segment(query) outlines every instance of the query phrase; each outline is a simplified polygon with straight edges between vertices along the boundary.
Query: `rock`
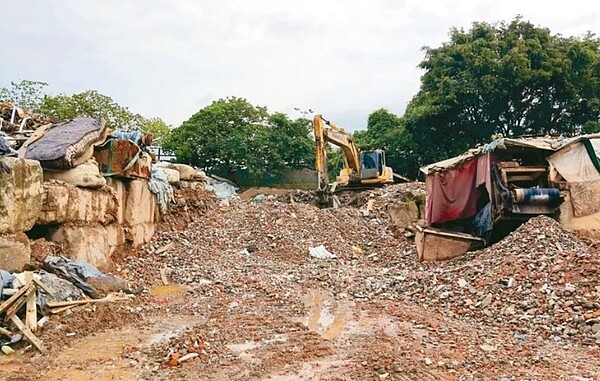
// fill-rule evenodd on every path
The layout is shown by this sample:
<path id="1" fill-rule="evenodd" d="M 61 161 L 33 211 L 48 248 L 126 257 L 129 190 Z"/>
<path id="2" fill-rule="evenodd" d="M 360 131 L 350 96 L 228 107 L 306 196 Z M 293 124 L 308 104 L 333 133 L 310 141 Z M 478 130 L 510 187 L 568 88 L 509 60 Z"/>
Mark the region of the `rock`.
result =
<path id="1" fill-rule="evenodd" d="M 108 187 L 97 189 L 80 188 L 63 182 L 52 181 L 44 183 L 44 204 L 37 220 L 38 225 L 60 224 L 80 222 L 89 223 L 96 223 L 106 225 L 116 221 L 119 206 L 117 197 L 112 189 Z"/>
<path id="2" fill-rule="evenodd" d="M 480 304 L 480 308 L 486 308 L 493 300 L 493 296 L 492 294 L 488 294 L 481 302 Z"/>
<path id="3" fill-rule="evenodd" d="M 125 207 L 127 199 L 127 194 L 125 184 L 124 182 L 125 181 L 111 177 L 107 181 L 107 185 L 113 190 L 117 201 L 117 221 L 119 224 L 123 224 L 125 220 Z"/>
<path id="4" fill-rule="evenodd" d="M 180 180 L 187 181 L 200 181 L 204 179 L 205 178 L 192 167 L 188 165 L 182 164 L 172 164 L 177 171 L 179 172 L 180 176 Z"/>
<path id="5" fill-rule="evenodd" d="M 156 231 L 156 224 L 152 223 L 142 223 L 132 226 L 125 226 L 123 230 L 124 230 L 126 242 L 127 241 L 131 243 L 132 247 L 138 247 L 142 245 L 151 241 Z"/>
<path id="6" fill-rule="evenodd" d="M 458 281 L 458 283 L 459 287 L 463 288 L 467 287 L 468 283 L 465 279 L 461 278 Z"/>
<path id="7" fill-rule="evenodd" d="M 3 345 L 1 348 L 1 351 L 6 355 L 10 355 L 14 353 L 14 351 L 11 347 L 7 345 Z"/>
<path id="8" fill-rule="evenodd" d="M 0 234 L 0 269 L 2 269 L 10 272 L 21 271 L 26 264 L 30 261 L 31 255 L 30 243 L 28 237 L 23 233 L 17 233 L 13 234 Z"/>
<path id="9" fill-rule="evenodd" d="M 126 185 L 127 197 L 125 205 L 124 221 L 125 225 L 131 227 L 139 224 L 154 223 L 157 221 L 156 215 L 158 212 L 158 205 L 155 196 L 150 192 L 147 182 L 142 180 L 132 180 Z"/>
<path id="10" fill-rule="evenodd" d="M 201 181 L 205 180 L 206 176 L 203 172 L 199 172 L 189 165 L 174 163 L 158 162 L 160 163 L 155 164 L 162 169 L 176 170 L 179 174 L 179 181 Z"/>
<path id="11" fill-rule="evenodd" d="M 419 219 L 419 211 L 417 206 L 415 202 L 411 201 L 407 202 L 401 202 L 393 204 L 387 206 L 387 211 L 389 214 L 392 223 L 397 227 L 401 228 L 405 228 L 413 225 L 415 221 Z"/>
<path id="12" fill-rule="evenodd" d="M 122 227 L 116 224 L 106 226 L 98 225 L 80 226 L 62 225 L 55 229 L 51 229 L 47 239 L 64 244 L 64 256 L 76 260 L 81 260 L 89 263 L 99 268 L 106 268 L 110 263 L 110 256 L 118 246 L 122 245 L 125 241 L 125 236 Z"/>
<path id="13" fill-rule="evenodd" d="M 161 169 L 165 174 L 170 185 L 171 184 L 175 184 L 179 183 L 180 179 L 180 175 L 179 171 L 165 167 L 161 168 Z"/>
<path id="14" fill-rule="evenodd" d="M 30 230 L 34 225 L 42 208 L 43 196 L 43 191 L 42 186 L 43 180 L 42 169 L 38 161 L 10 158 L 3 158 L 3 162 L 11 169 L 11 173 L 6 173 L 0 170 L 0 234 L 25 232 Z"/>
<path id="15" fill-rule="evenodd" d="M 57 275 L 41 270 L 40 275 L 41 281 L 46 287 L 52 291 L 53 295 L 45 295 L 46 300 L 49 302 L 57 302 L 69 300 L 77 300 L 81 299 L 85 296 L 82 290 L 70 282 L 57 276 Z"/>
<path id="16" fill-rule="evenodd" d="M 481 346 L 480 344 L 480 349 L 481 349 L 486 352 L 493 352 L 497 351 L 497 347 L 492 345 L 486 344 L 482 344 Z"/>

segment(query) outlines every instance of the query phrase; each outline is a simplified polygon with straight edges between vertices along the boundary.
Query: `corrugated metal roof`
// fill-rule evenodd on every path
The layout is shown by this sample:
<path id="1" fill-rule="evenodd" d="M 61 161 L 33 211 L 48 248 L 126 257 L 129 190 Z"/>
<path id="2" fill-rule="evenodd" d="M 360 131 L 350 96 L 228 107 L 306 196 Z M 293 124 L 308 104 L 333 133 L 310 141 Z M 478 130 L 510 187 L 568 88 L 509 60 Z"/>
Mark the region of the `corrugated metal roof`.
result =
<path id="1" fill-rule="evenodd" d="M 426 175 L 433 172 L 438 172 L 448 170 L 456 167 L 469 160 L 481 154 L 491 152 L 497 149 L 507 149 L 511 147 L 522 147 L 538 149 L 548 151 L 557 151 L 573 143 L 586 139 L 600 139 L 600 133 L 595 134 L 583 135 L 575 137 L 552 137 L 548 136 L 542 137 L 501 138 L 480 147 L 472 149 L 458 156 L 441 161 L 422 167 L 421 170 Z"/>

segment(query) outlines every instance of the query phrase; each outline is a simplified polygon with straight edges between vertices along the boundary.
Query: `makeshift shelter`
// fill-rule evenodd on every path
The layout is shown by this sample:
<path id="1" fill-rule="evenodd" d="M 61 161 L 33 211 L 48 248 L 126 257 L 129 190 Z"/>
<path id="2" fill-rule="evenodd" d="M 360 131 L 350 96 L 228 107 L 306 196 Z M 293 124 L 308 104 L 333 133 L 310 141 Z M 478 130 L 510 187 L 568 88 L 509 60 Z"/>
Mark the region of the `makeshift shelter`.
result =
<path id="1" fill-rule="evenodd" d="M 429 230 L 420 229 L 421 235 L 436 234 L 436 229 L 443 229 L 446 234 L 461 233 L 460 242 L 465 242 L 464 232 L 473 235 L 473 242 L 482 243 L 477 237 L 487 239 L 496 223 L 503 220 L 523 220 L 535 215 L 551 215 L 567 226 L 582 225 L 577 219 L 600 212 L 600 133 L 569 138 L 555 137 L 543 137 L 503 138 L 469 151 L 459 156 L 429 165 L 420 169 L 426 176 L 427 199 L 426 204 L 426 222 Z M 419 253 L 421 260 L 438 259 L 439 253 L 430 259 L 426 253 L 426 236 L 423 240 Z M 585 224 L 585 230 L 600 233 L 600 213 L 597 219 L 596 227 L 590 227 L 589 221 Z"/>

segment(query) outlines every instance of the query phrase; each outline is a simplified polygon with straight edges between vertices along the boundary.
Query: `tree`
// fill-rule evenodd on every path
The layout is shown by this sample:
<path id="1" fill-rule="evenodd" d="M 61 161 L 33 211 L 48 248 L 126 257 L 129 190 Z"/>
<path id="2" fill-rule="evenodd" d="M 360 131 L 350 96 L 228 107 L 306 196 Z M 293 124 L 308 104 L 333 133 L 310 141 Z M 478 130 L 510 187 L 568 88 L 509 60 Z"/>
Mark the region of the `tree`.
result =
<path id="1" fill-rule="evenodd" d="M 234 97 L 220 99 L 200 110 L 179 127 L 174 129 L 164 147 L 174 151 L 179 161 L 198 166 L 212 173 L 219 174 L 235 180 L 236 171 L 245 170 L 256 177 L 266 174 L 278 174 L 289 168 L 301 166 L 313 161 L 314 153 L 309 136 L 310 122 L 305 119 L 290 120 L 285 114 L 279 113 L 269 114 L 266 108 L 252 105 L 246 99 Z"/>
<path id="2" fill-rule="evenodd" d="M 600 114 L 600 40 L 589 34 L 581 38 L 566 38 L 518 18 L 508 23 L 492 24 L 475 22 L 470 30 L 451 29 L 450 41 L 437 48 L 425 47 L 425 58 L 419 65 L 425 72 L 421 79 L 421 89 L 409 104 L 403 119 L 407 130 L 414 140 L 419 164 L 423 164 L 458 154 L 471 146 L 486 142 L 495 134 L 506 136 L 557 133 L 571 136 L 596 127 Z"/>
<path id="3" fill-rule="evenodd" d="M 145 121 L 141 115 L 132 113 L 127 107 L 120 106 L 109 96 L 102 94 L 95 90 L 89 90 L 81 93 L 70 95 L 60 94 L 55 96 L 47 95 L 43 96 L 40 112 L 47 115 L 54 117 L 60 120 L 68 120 L 78 117 L 103 118 L 111 129 L 140 129 Z"/>
<path id="4" fill-rule="evenodd" d="M 156 118 L 143 119 L 139 128 L 142 132 L 152 134 L 154 138 L 152 143 L 155 145 L 161 145 L 168 140 L 171 132 L 171 127 L 165 123 L 162 119 L 154 117 Z"/>
<path id="5" fill-rule="evenodd" d="M 0 101 L 10 102 L 20 107 L 33 110 L 37 110 L 40 106 L 44 88 L 48 86 L 48 84 L 40 81 L 23 80 L 18 83 L 12 81 L 10 87 L 6 88 L 7 87 L 0 88 Z"/>
<path id="6" fill-rule="evenodd" d="M 112 129 L 133 130 L 139 130 L 145 133 L 150 133 L 154 135 L 155 144 L 159 145 L 166 140 L 170 132 L 169 126 L 159 118 L 154 118 L 146 119 L 142 115 L 131 112 L 127 107 L 122 106 L 117 103 L 109 96 L 102 94 L 95 90 L 90 90 L 70 95 L 60 94 L 55 96 L 49 95 L 44 95 L 38 110 L 43 114 L 51 116 L 59 120 L 65 121 L 80 117 L 100 118 L 105 120 L 108 127 Z"/>
<path id="7" fill-rule="evenodd" d="M 361 150 L 366 150 L 383 149 L 386 153 L 386 157 L 387 165 L 391 167 L 396 173 L 411 177 L 417 177 L 418 165 L 416 161 L 414 142 L 410 133 L 406 130 L 404 119 L 392 113 L 385 109 L 378 109 L 370 114 L 368 118 L 367 129 L 355 132 L 354 137 L 357 144 Z"/>

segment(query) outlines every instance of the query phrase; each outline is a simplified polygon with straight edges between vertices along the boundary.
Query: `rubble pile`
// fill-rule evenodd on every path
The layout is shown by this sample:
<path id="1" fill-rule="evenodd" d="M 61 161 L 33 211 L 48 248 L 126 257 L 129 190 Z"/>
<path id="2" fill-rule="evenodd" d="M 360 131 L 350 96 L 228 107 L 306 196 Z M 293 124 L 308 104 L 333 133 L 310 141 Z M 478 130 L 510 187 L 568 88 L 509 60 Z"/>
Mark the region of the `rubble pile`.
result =
<path id="1" fill-rule="evenodd" d="M 486 324 L 509 328 L 514 331 L 515 336 L 531 335 L 558 341 L 572 339 L 589 344 L 600 343 L 600 288 L 597 282 L 599 266 L 599 253 L 586 245 L 580 238 L 565 230 L 554 220 L 541 215 L 531 219 L 501 241 L 486 249 L 463 256 L 459 260 L 431 265 L 423 272 L 405 272 L 395 284 L 391 285 L 400 296 L 427 304 L 441 312 L 475 319 Z"/>
<path id="2" fill-rule="evenodd" d="M 219 208 L 218 203 L 213 192 L 210 192 L 203 189 L 195 189 L 183 187 L 176 187 L 174 190 L 174 196 L 173 201 L 163 216 L 164 224 L 161 225 L 161 229 L 180 230 L 184 228 L 189 223 L 196 221 L 209 211 Z"/>
<path id="3" fill-rule="evenodd" d="M 24 339 L 40 352 L 46 351 L 46 347 L 36 334 L 37 331 L 44 331 L 61 319 L 61 315 L 65 313 L 71 314 L 73 309 L 100 304 L 130 300 L 129 296 L 110 292 L 123 290 L 127 287 L 124 282 L 110 275 L 103 274 L 95 267 L 83 262 L 72 261 L 66 258 L 47 256 L 42 265 L 44 269 L 34 272 L 29 271 L 12 274 L 0 269 L 0 315 L 4 315 L 4 322 L 0 328 L 0 341 L 3 353 L 12 354 L 18 348 L 23 347 L 20 339 Z"/>
<path id="4" fill-rule="evenodd" d="M 58 122 L 52 118 L 39 114 L 33 113 L 28 110 L 18 107 L 10 102 L 0 102 L 0 130 L 10 133 L 14 133 L 25 130 L 34 130 L 43 125 L 54 123 Z"/>
<path id="5" fill-rule="evenodd" d="M 322 209 L 306 204 L 287 204 L 269 199 L 262 202 L 237 202 L 224 212 L 220 209 L 209 210 L 200 221 L 189 224 L 187 229 L 179 231 L 163 231 L 158 233 L 152 243 L 143 247 L 144 253 L 138 256 L 125 258 L 122 271 L 137 274 L 131 282 L 149 285 L 157 283 L 160 269 L 166 267 L 169 280 L 181 284 L 192 284 L 224 274 L 224 278 L 233 278 L 230 268 L 239 268 L 241 263 L 254 263 L 258 260 L 268 260 L 270 265 L 278 269 L 305 264 L 313 264 L 318 267 L 331 262 L 340 262 L 339 266 L 367 261 L 384 263 L 401 261 L 415 256 L 410 244 L 404 237 L 400 239 L 394 237 L 380 220 L 365 218 L 355 208 Z M 309 256 L 310 249 L 322 246 L 338 258 L 329 260 L 315 259 Z M 299 267 L 292 269 L 303 277 L 310 277 L 311 273 L 302 274 L 303 269 Z"/>

